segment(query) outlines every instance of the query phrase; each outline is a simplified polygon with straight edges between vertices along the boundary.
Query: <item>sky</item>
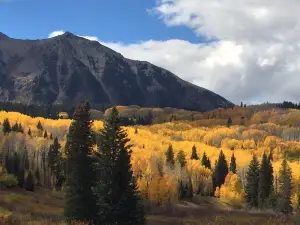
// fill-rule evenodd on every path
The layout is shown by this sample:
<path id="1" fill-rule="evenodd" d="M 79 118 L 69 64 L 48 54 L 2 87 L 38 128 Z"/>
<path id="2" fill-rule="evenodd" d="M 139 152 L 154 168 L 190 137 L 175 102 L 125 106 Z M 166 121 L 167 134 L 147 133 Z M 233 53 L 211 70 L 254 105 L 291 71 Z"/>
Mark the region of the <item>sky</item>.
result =
<path id="1" fill-rule="evenodd" d="M 248 104 L 268 102 L 279 102 L 285 100 L 300 102 L 300 0 L 294 0 L 162 0 L 25 0 L 0 0 L 0 31 L 13 38 L 28 39 L 43 39 L 59 35 L 66 31 L 93 40 L 97 40 L 101 43 L 119 52 L 128 58 L 147 61 L 167 69 L 184 79 L 199 86 L 212 90 L 237 104 L 242 101 Z"/>

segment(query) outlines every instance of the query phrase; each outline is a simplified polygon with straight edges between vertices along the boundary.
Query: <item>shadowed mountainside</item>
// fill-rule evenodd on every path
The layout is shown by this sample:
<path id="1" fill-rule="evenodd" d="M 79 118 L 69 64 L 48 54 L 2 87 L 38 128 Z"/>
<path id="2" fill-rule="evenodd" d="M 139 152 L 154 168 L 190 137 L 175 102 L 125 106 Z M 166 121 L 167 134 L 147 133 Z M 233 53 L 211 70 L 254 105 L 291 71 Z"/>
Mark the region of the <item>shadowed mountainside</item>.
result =
<path id="1" fill-rule="evenodd" d="M 120 54 L 102 45 L 96 41 L 92 41 L 73 35 L 70 31 L 64 34 L 50 39 L 36 40 L 24 40 L 14 39 L 0 33 L 0 101 L 13 101 L 34 104 L 45 104 L 70 103 L 75 104 L 84 100 L 88 100 L 92 103 L 102 105 L 139 105 L 145 107 L 169 107 L 200 111 L 206 111 L 233 104 L 220 96 L 210 91 L 187 82 L 183 80 L 166 70 L 146 62 L 127 59 Z"/>

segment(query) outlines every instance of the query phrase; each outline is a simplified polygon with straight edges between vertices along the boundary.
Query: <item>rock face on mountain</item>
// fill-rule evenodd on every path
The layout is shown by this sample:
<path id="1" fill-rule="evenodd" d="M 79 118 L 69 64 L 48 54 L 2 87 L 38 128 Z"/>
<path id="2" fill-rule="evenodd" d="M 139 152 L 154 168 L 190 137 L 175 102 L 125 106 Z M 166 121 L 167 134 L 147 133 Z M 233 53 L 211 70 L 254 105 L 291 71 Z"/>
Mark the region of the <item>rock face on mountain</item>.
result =
<path id="1" fill-rule="evenodd" d="M 210 91 L 187 82 L 183 80 L 166 70 L 146 62 L 130 60 L 125 58 L 120 54 L 106 47 L 95 41 L 90 41 L 67 32 L 67 33 L 53 38 L 41 40 L 25 40 L 13 39 L 0 32 L 0 101 L 14 101 L 31 104 L 72 104 L 88 100 L 92 103 L 97 104 L 138 105 L 148 107 L 169 107 L 203 111 L 231 105 L 233 104 L 220 96 Z"/>

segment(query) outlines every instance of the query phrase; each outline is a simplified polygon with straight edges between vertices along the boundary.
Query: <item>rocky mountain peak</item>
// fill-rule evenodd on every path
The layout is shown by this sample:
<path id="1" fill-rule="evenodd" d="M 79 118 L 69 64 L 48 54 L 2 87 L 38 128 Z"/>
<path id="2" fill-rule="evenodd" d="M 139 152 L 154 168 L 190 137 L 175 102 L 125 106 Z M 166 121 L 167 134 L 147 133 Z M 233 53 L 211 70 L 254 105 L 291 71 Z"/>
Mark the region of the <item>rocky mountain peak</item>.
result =
<path id="1" fill-rule="evenodd" d="M 75 104 L 88 99 L 93 105 L 138 105 L 144 107 L 169 107 L 200 111 L 210 110 L 226 106 L 234 105 L 222 97 L 210 91 L 184 81 L 169 71 L 146 62 L 131 60 L 127 59 L 120 54 L 98 42 L 92 41 L 76 36 L 69 31 L 56 37 L 42 40 L 23 40 L 10 38 L 3 34 L 0 35 L 0 101 L 16 101 L 24 103 L 41 104 Z"/>

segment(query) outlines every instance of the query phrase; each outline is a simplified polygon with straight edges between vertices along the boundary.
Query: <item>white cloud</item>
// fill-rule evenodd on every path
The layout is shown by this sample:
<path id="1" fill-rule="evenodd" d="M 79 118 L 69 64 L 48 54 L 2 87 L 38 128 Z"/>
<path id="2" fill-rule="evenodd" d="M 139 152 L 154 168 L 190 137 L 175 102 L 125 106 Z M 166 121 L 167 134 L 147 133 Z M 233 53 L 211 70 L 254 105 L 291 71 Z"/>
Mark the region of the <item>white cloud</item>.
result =
<path id="1" fill-rule="evenodd" d="M 218 0 L 158 0 L 157 6 L 154 10 L 168 26 L 187 26 L 194 30 L 196 35 L 214 38 L 216 42 L 195 44 L 182 40 L 175 40 L 159 41 L 151 40 L 138 43 L 125 45 L 120 43 L 102 43 L 129 58 L 148 61 L 171 71 L 180 77 L 193 83 L 216 92 L 236 103 L 243 101 L 247 103 L 262 102 L 276 102 L 284 100 L 300 101 L 300 19 L 299 15 L 300 7 L 300 0 L 289 0 L 285 1 L 279 0 L 228 0 L 224 1 Z"/>
<path id="2" fill-rule="evenodd" d="M 48 38 L 51 38 L 64 34 L 65 32 L 61 30 L 59 31 L 54 31 L 50 33 L 49 32 Z"/>
<path id="3" fill-rule="evenodd" d="M 284 46 L 275 46 L 271 49 L 263 45 L 253 49 L 251 45 L 242 45 L 229 41 L 221 41 L 211 44 L 195 44 L 181 40 L 170 40 L 166 41 L 148 41 L 136 44 L 126 45 L 118 43 L 101 43 L 119 52 L 128 58 L 148 61 L 154 64 L 168 69 L 182 78 L 195 84 L 209 89 L 233 101 L 238 104 L 241 100 L 249 103 L 269 101 L 295 100 L 300 99 L 299 84 L 300 61 L 300 57 L 295 57 L 295 53 Z"/>

